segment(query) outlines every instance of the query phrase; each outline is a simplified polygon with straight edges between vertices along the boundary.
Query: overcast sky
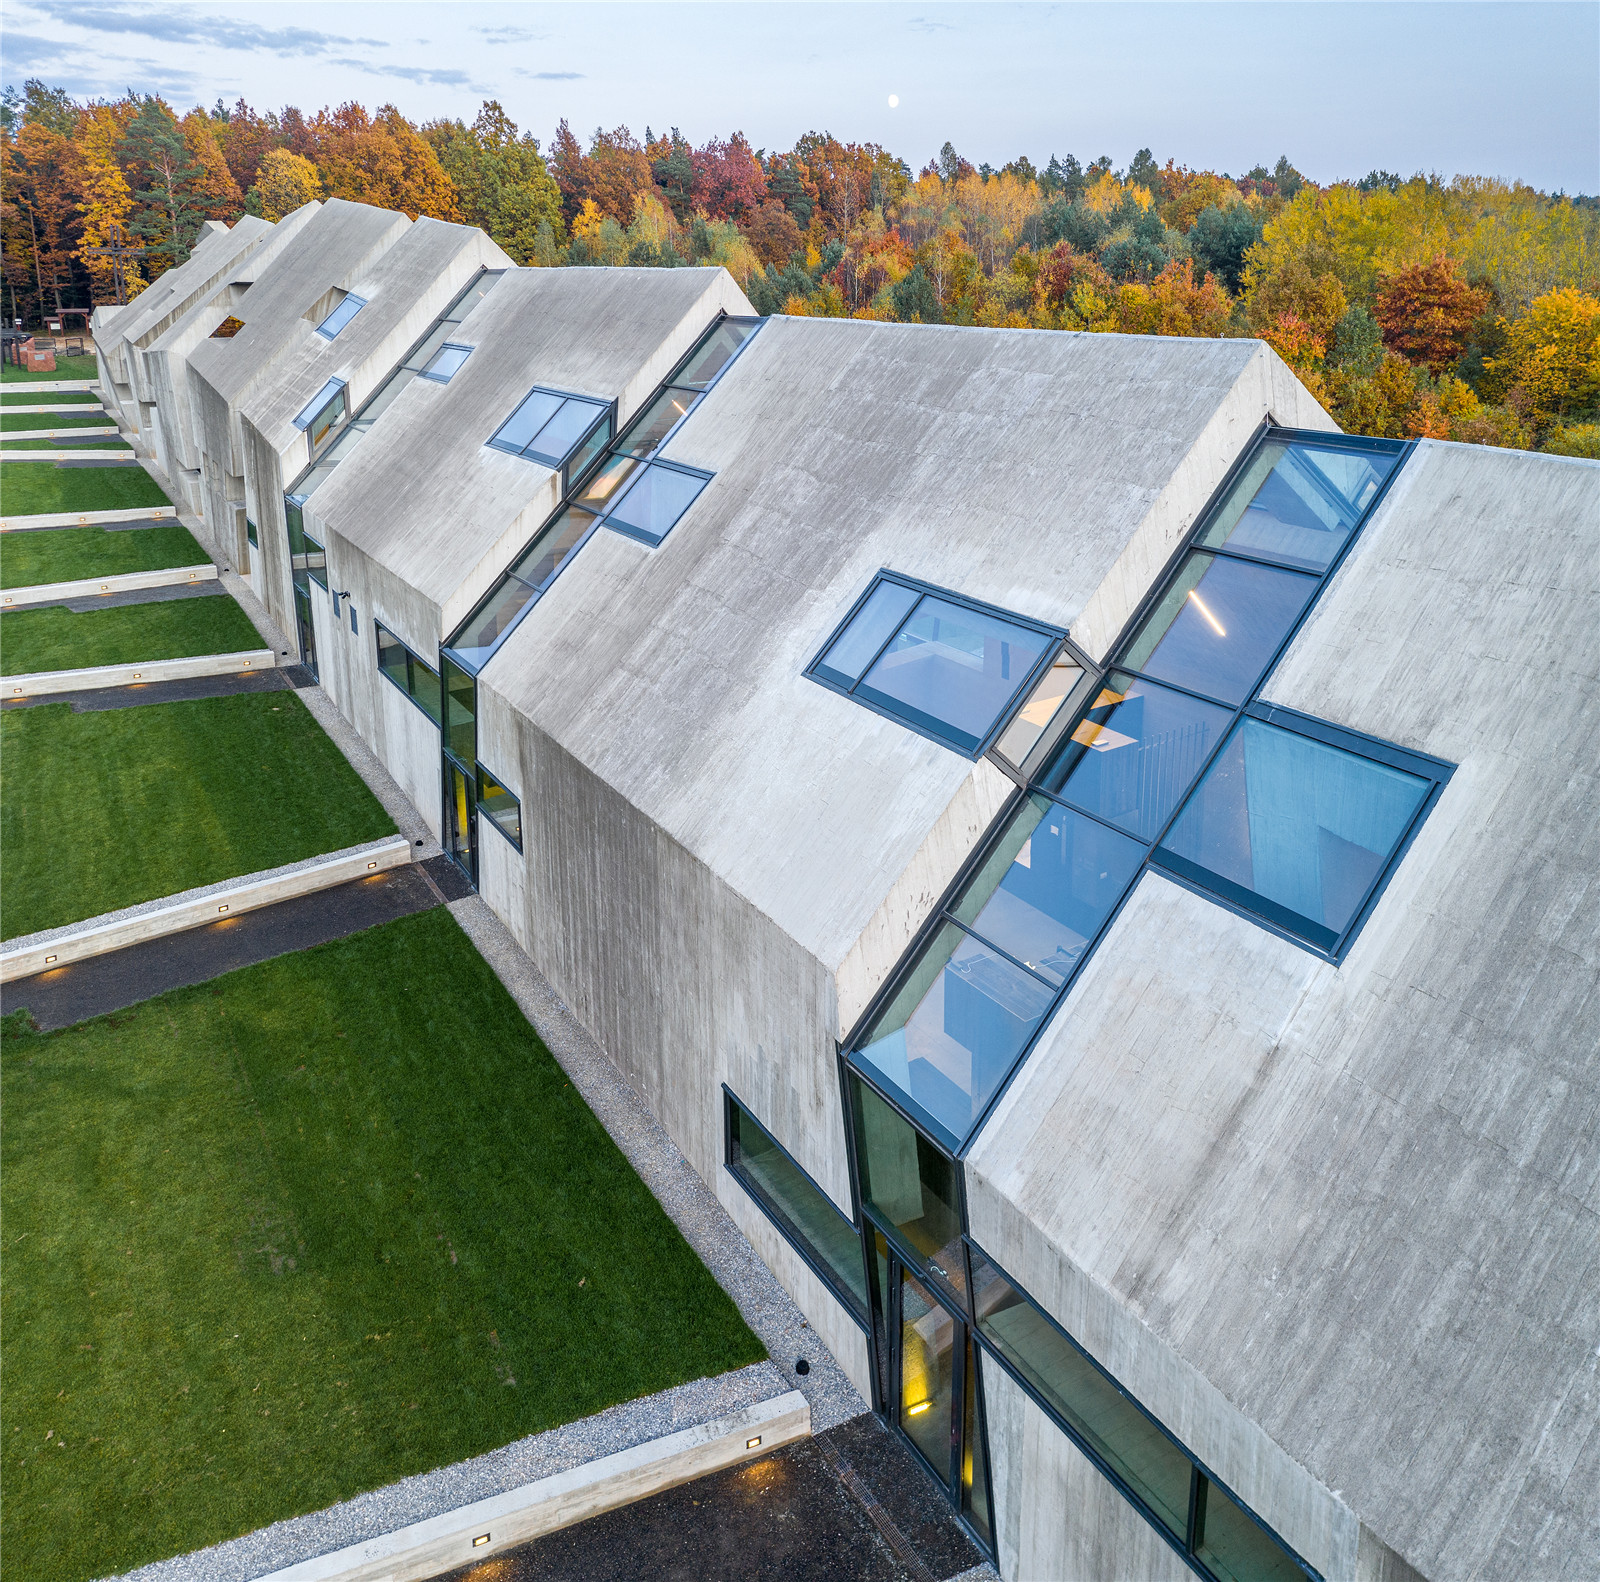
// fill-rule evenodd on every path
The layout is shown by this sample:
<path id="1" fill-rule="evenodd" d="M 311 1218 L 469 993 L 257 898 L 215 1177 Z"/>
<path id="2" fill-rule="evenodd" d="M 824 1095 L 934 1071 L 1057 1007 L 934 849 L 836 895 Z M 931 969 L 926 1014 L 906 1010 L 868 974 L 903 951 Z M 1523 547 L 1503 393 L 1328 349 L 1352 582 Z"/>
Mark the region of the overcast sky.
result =
<path id="1" fill-rule="evenodd" d="M 178 109 L 244 96 L 255 108 L 394 101 L 409 118 L 472 117 L 483 97 L 497 97 L 516 121 L 546 141 L 563 115 L 584 138 L 598 125 L 680 129 L 694 141 L 742 129 L 756 146 L 787 148 L 808 129 L 881 143 L 920 169 L 948 138 L 973 163 L 1109 154 L 1120 168 L 1141 145 L 1188 165 L 1238 173 L 1283 154 L 1320 183 L 1379 169 L 1499 175 L 1566 192 L 1600 190 L 1600 7 L 1593 3 L 1423 4 L 643 4 L 409 3 L 405 0 L 315 0 L 193 6 L 107 0 L 5 0 L 0 70 L 9 85 L 36 75 L 79 96 L 158 91 Z"/>

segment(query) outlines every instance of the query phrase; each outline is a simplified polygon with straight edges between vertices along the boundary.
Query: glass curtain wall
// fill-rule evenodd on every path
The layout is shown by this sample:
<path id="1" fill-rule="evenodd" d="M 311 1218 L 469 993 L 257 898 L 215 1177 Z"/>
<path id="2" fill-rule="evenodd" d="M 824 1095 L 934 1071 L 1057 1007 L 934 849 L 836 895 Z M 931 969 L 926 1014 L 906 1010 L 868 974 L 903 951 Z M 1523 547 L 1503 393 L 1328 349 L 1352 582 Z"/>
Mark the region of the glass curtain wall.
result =
<path id="1" fill-rule="evenodd" d="M 1410 447 L 1391 442 L 1266 430 L 1241 461 L 1169 575 L 1135 618 L 1100 676 L 1064 651 L 998 733 L 995 749 L 1022 785 L 845 1046 L 842 1065 L 870 1295 L 879 1408 L 905 1431 L 976 1534 L 990 1541 L 982 1416 L 983 1351 L 990 1348 L 1199 1571 L 1219 1582 L 1305 1578 L 1307 1568 L 966 1242 L 960 1155 L 1147 866 L 1153 866 L 1326 955 L 1344 948 L 1450 768 L 1255 701 L 1258 689 Z M 913 608 L 907 600 L 874 589 L 855 614 L 875 613 L 875 653 Z M 867 673 L 873 656 L 846 651 L 854 620 L 833 637 L 821 660 L 855 677 Z"/>

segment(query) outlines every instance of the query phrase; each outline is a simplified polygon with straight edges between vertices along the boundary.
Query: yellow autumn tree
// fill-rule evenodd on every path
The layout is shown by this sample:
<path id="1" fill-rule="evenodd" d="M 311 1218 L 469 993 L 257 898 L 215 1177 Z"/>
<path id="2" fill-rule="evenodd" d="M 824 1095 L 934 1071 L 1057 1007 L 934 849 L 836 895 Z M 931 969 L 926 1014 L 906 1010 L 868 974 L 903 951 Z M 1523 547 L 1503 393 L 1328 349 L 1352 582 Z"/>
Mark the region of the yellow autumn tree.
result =
<path id="1" fill-rule="evenodd" d="M 1600 397 L 1600 299 L 1572 287 L 1549 292 L 1535 300 L 1526 315 L 1512 323 L 1501 322 L 1506 334 L 1505 355 L 1487 360 L 1491 392 L 1503 392 L 1512 404 L 1524 410 L 1537 428 L 1544 429 L 1573 413 L 1585 411 Z"/>
<path id="2" fill-rule="evenodd" d="M 115 152 L 137 107 L 126 100 L 116 105 L 97 104 L 84 111 L 76 137 L 82 160 L 82 200 L 78 206 L 84 217 L 80 234 L 79 255 L 91 279 L 93 297 L 98 302 L 116 301 L 117 260 L 92 250 L 131 243 L 126 227 L 136 203 Z M 136 256 L 120 260 L 124 295 L 131 300 L 147 283 Z"/>
<path id="3" fill-rule="evenodd" d="M 307 203 L 322 197 L 322 181 L 316 166 L 306 159 L 281 148 L 269 151 L 260 162 L 256 183 L 250 194 L 250 208 L 264 218 L 275 222 Z"/>

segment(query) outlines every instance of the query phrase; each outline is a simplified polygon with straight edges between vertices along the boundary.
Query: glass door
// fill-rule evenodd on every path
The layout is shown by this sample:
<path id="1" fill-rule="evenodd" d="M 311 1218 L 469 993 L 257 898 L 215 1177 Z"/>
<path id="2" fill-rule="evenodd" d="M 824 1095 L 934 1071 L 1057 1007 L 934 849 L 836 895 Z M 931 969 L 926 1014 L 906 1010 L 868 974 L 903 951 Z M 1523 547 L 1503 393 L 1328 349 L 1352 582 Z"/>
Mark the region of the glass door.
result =
<path id="1" fill-rule="evenodd" d="M 964 1327 L 903 1265 L 900 1270 L 898 1333 L 899 1342 L 897 1407 L 901 1428 L 948 1491 L 953 1491 L 960 1435 L 954 1407 L 961 1394 L 957 1379 L 965 1339 Z"/>
<path id="2" fill-rule="evenodd" d="M 473 777 L 463 771 L 453 759 L 445 757 L 445 850 L 471 881 L 476 886 L 476 789 Z"/>
<path id="3" fill-rule="evenodd" d="M 296 586 L 294 592 L 294 602 L 301 655 L 301 663 L 305 665 L 314 679 L 318 679 L 318 672 L 312 611 L 308 591 Z"/>

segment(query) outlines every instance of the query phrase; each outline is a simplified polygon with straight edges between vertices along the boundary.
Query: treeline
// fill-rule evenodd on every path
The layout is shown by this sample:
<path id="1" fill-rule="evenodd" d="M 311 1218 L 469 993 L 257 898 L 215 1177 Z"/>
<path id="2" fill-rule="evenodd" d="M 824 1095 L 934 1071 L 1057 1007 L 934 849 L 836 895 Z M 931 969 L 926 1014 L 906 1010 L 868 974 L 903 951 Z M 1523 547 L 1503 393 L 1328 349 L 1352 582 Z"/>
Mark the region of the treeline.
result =
<path id="1" fill-rule="evenodd" d="M 202 222 L 253 213 L 275 220 L 312 198 L 341 197 L 483 227 L 519 263 L 539 267 L 725 265 L 760 312 L 1137 334 L 1264 337 L 1348 429 L 1600 455 L 1600 204 L 1486 178 L 1401 177 L 1385 171 L 1319 188 L 1283 158 L 1237 177 L 1157 162 L 1146 148 L 1120 171 L 1108 157 L 973 167 L 948 144 L 919 174 L 882 147 L 810 132 L 785 153 L 753 149 L 741 134 L 695 146 L 679 135 L 596 130 L 585 147 L 563 120 L 547 149 L 489 101 L 474 121 L 409 122 L 393 106 L 257 113 L 243 102 L 179 116 L 155 97 L 81 104 L 35 80 L 0 103 L 5 283 L 14 315 L 113 299 L 112 243 L 130 242 L 142 250 L 123 265 L 130 292 L 187 256 Z"/>

